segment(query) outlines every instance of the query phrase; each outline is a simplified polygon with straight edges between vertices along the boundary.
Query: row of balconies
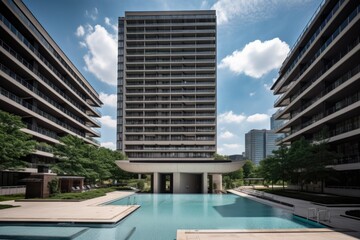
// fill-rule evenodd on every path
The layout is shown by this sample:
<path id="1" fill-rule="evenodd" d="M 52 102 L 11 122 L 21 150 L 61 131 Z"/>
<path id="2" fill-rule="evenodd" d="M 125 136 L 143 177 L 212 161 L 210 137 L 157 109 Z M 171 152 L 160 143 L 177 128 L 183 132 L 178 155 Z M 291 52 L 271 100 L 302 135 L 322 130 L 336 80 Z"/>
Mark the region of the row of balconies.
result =
<path id="1" fill-rule="evenodd" d="M 180 116 L 191 116 L 195 117 L 202 116 L 215 116 L 215 112 L 173 112 L 156 112 L 150 111 L 146 112 L 129 112 L 131 111 L 125 113 L 126 117 L 162 117 L 167 116 L 165 117 Z"/>
<path id="2" fill-rule="evenodd" d="M 47 103 L 58 109 L 63 113 L 67 115 L 72 119 L 83 125 L 85 125 L 86 121 L 71 112 L 67 109 L 62 106 L 54 100 L 50 98 L 32 85 L 19 76 L 15 73 L 11 71 L 6 67 L 0 63 L 0 69 L 4 72 L 6 73 L 18 82 L 31 91 L 36 95 L 38 96 Z M 89 123 L 93 125 L 92 126 L 96 127 L 100 127 L 101 123 L 96 119 L 87 116 L 83 113 L 90 121 Z"/>
<path id="3" fill-rule="evenodd" d="M 166 97 L 156 96 L 134 96 L 136 97 L 130 96 L 126 96 L 126 101 L 128 102 L 137 101 L 141 102 L 143 101 L 150 102 L 148 101 L 164 102 L 183 101 L 183 102 L 188 101 L 194 101 L 198 102 L 203 101 L 212 102 L 216 100 L 216 98 L 215 97 L 199 96 L 194 97 L 184 96 L 170 96 Z"/>
<path id="4" fill-rule="evenodd" d="M 201 135 L 199 136 L 173 135 L 166 135 L 168 136 L 160 135 L 155 136 L 151 135 L 150 136 L 148 135 L 141 136 L 135 135 L 126 135 L 125 137 L 125 141 L 215 141 L 215 136 L 205 136 Z"/>
<path id="5" fill-rule="evenodd" d="M 134 86 L 145 86 L 143 87 L 152 86 L 197 86 L 202 85 L 200 86 L 209 85 L 215 85 L 215 79 L 212 81 L 201 79 L 191 80 L 193 79 L 187 80 L 180 80 L 180 81 L 176 79 L 164 80 L 154 80 L 150 79 L 142 80 L 133 80 L 127 79 L 126 84 L 127 87 Z"/>
<path id="6" fill-rule="evenodd" d="M 216 26 L 210 26 L 204 26 L 200 28 L 198 27 L 190 27 L 192 26 L 186 27 L 161 27 L 163 28 L 157 27 L 144 27 L 140 28 L 128 27 L 126 30 L 126 34 L 152 34 L 157 33 L 155 34 L 164 33 L 169 33 L 167 34 L 176 33 L 207 33 L 209 32 L 214 33 L 216 30 Z"/>
<path id="7" fill-rule="evenodd" d="M 69 94 L 66 94 L 50 80 L 38 71 L 35 71 L 33 65 L 31 64 L 19 54 L 3 41 L 0 38 L 0 46 L 18 60 L 24 66 L 29 70 L 39 77 L 42 80 L 49 86 L 55 90 L 58 93 L 72 104 L 79 110 L 80 110 L 85 113 L 85 111 L 84 107 L 80 106 L 76 101 L 69 97 Z M 65 86 L 67 86 L 77 94 L 73 94 L 74 96 L 82 98 L 84 101 L 84 103 L 86 103 L 86 99 L 85 95 L 80 93 L 77 89 L 56 70 L 47 60 L 34 49 L 34 53 L 39 57 L 46 66 L 52 70 L 52 72 L 64 82 Z M 100 112 L 96 109 L 95 108 L 88 105 L 88 108 L 91 109 L 96 116 L 101 116 Z M 3 66 L 2 64 L 2 70 L 5 71 Z M 9 71 L 11 70 L 9 69 L 5 69 Z M 69 93 L 72 91 L 68 91 Z"/>
<path id="8" fill-rule="evenodd" d="M 40 60 L 52 70 L 54 74 L 55 74 L 67 84 L 72 90 L 76 92 L 78 96 L 86 99 L 86 96 L 82 93 L 76 88 L 55 69 L 43 56 L 17 29 L 14 25 L 13 25 L 0 13 L 0 19 L 4 24 L 17 38 L 21 42 L 31 50 L 34 54 L 38 56 Z M 27 22 L 32 25 L 31 30 L 34 31 L 35 35 L 39 37 L 41 42 L 46 49 L 53 54 L 53 55 L 59 62 L 70 74 L 74 79 L 81 89 L 89 94 L 97 104 L 99 106 L 100 104 L 99 97 L 95 94 L 89 88 L 83 81 L 63 59 L 57 51 L 55 51 L 42 35 L 37 31 L 36 27 L 31 24 L 33 23 Z M 21 12 L 18 8 L 16 12 Z"/>
<path id="9" fill-rule="evenodd" d="M 194 109 L 198 108 L 202 109 L 209 108 L 215 108 L 215 104 L 200 104 L 202 103 L 196 104 L 188 104 L 190 105 L 184 104 L 156 104 L 152 103 L 146 104 L 135 103 L 131 104 L 126 104 L 126 110 L 139 109 L 143 109 L 147 110 L 152 109 L 169 109 L 169 110 L 181 108 L 179 109 Z"/>
<path id="10" fill-rule="evenodd" d="M 329 45 L 331 45 L 334 40 L 339 38 L 337 38 L 343 30 L 347 28 L 347 27 L 354 19 L 360 12 L 360 5 L 358 5 L 338 27 L 327 39 L 322 46 L 319 47 L 319 48 L 311 57 L 308 57 L 310 60 L 303 64 L 295 64 L 294 67 L 288 69 L 286 73 L 284 75 L 282 80 L 277 84 L 277 88 L 275 90 L 275 94 L 280 89 L 287 79 L 291 79 L 288 77 L 294 72 L 295 66 L 301 66 L 300 72 L 293 78 L 291 78 L 292 81 L 296 81 L 305 71 L 307 71 L 310 66 L 318 59 L 321 54 L 327 50 Z M 300 57 L 301 60 L 304 57 Z"/>
<path id="11" fill-rule="evenodd" d="M 181 152 L 171 153 L 165 153 L 145 152 L 140 153 L 136 152 L 125 152 L 126 154 L 130 159 L 135 158 L 140 158 L 151 159 L 155 158 L 156 159 L 167 158 L 171 159 L 178 158 L 186 158 L 190 160 L 192 160 L 198 158 L 213 158 L 214 153 L 204 152 L 206 153 L 197 153 L 199 152 L 193 153 L 189 152 L 191 153 L 186 152 L 182 153 Z"/>
<path id="12" fill-rule="evenodd" d="M 1 94 L 10 100 L 10 99 L 15 102 L 35 113 L 42 117 L 43 117 L 60 126 L 80 136 L 85 137 L 85 133 L 82 131 L 71 126 L 63 121 L 60 121 L 59 118 L 42 110 L 36 106 L 29 103 L 24 100 L 23 99 L 8 91 L 3 88 L 0 88 L 1 92 Z M 89 128 L 86 129 L 96 136 L 100 136 L 99 132 L 93 129 Z"/>
<path id="13" fill-rule="evenodd" d="M 127 57 L 136 56 L 156 55 L 157 56 L 165 56 L 169 55 L 174 56 L 181 55 L 179 56 L 196 55 L 196 56 L 203 55 L 215 55 L 216 53 L 215 49 L 213 50 L 209 49 L 203 50 L 191 50 L 187 51 L 183 50 L 178 50 L 170 49 L 168 50 L 155 50 L 157 51 L 151 50 L 142 50 L 144 51 L 136 50 L 128 50 L 126 54 Z"/>
<path id="14" fill-rule="evenodd" d="M 203 66 L 195 65 L 195 64 L 191 66 L 181 66 L 183 65 L 178 66 L 174 65 L 170 66 L 171 65 L 165 66 L 150 65 L 140 66 L 135 66 L 137 67 L 131 66 L 127 66 L 126 70 L 127 70 L 128 73 L 140 71 L 142 72 L 146 71 L 144 72 L 150 71 L 148 72 L 155 71 L 169 71 L 173 72 L 180 71 L 186 71 L 188 70 L 196 72 L 199 71 L 215 71 L 216 69 L 214 65 L 212 64 L 208 66 Z"/>
<path id="15" fill-rule="evenodd" d="M 192 74 L 174 74 L 176 73 L 168 74 L 148 74 L 144 73 L 146 74 L 127 74 L 126 78 L 129 79 L 139 79 L 143 78 L 147 79 L 156 78 L 154 79 L 168 78 L 172 78 L 170 79 L 177 78 L 205 78 L 203 77 L 210 78 L 214 78 L 217 76 L 214 74 L 206 74 L 202 73 Z"/>
<path id="16" fill-rule="evenodd" d="M 177 56 L 161 57 L 150 57 L 146 56 L 140 57 L 138 56 L 134 57 L 128 56 L 126 62 L 126 66 L 131 65 L 141 65 L 151 63 L 151 64 L 156 63 L 159 65 L 162 64 L 172 64 L 199 63 L 211 63 L 215 64 L 216 62 L 215 58 L 214 57 L 194 56 L 185 56 L 181 57 Z"/>
<path id="17" fill-rule="evenodd" d="M 139 89 L 137 88 L 133 89 L 129 88 L 126 88 L 126 94 L 134 94 L 145 93 L 143 94 L 152 93 L 160 94 L 162 93 L 173 94 L 177 93 L 184 94 L 194 94 L 204 93 L 211 94 L 215 94 L 215 89 L 198 89 L 194 90 L 188 89 L 160 89 L 156 88 L 152 89 L 144 88 Z"/>
<path id="18" fill-rule="evenodd" d="M 307 82 L 303 85 L 294 93 L 292 93 L 295 88 L 291 88 L 286 92 L 278 97 L 275 101 L 274 106 L 281 106 L 288 105 L 285 100 L 290 96 L 290 102 L 292 102 L 298 98 L 298 96 L 305 92 L 309 87 L 315 83 L 331 68 L 341 60 L 350 57 L 346 55 L 358 46 L 360 42 L 360 36 L 354 36 L 355 39 L 347 45 L 343 45 L 341 50 L 337 51 L 335 55 L 328 59 L 326 63 L 323 67 L 314 71 L 313 75 L 307 78 Z M 346 79 L 345 81 L 350 78 L 358 72 L 358 65 L 357 65 L 334 81 L 334 85 L 340 82 L 338 81 L 344 81 L 340 79 Z M 330 88 L 330 90 L 334 89 L 336 87 Z M 298 80 L 298 76 L 294 81 Z M 302 72 L 297 75 L 300 76 Z M 326 94 L 329 90 L 327 90 Z M 294 87 L 300 87 L 299 86 Z"/>
<path id="19" fill-rule="evenodd" d="M 126 42 L 145 42 L 150 41 L 165 42 L 184 41 L 190 41 L 205 40 L 209 41 L 210 40 L 215 41 L 216 39 L 215 35 L 211 36 L 211 35 L 198 36 L 194 34 L 194 35 L 187 36 L 185 35 L 173 36 L 175 35 L 160 36 L 154 35 L 156 36 L 147 36 L 145 35 L 141 36 L 137 36 L 127 37 Z"/>
<path id="20" fill-rule="evenodd" d="M 180 151 L 184 150 L 189 151 L 208 150 L 216 150 L 214 145 L 200 145 L 196 146 L 176 145 L 126 145 L 125 148 L 127 150 L 149 150 L 160 151 L 158 150 L 165 151 L 172 151 L 170 150 Z"/>
<path id="21" fill-rule="evenodd" d="M 193 51 L 194 51 L 199 48 L 210 48 L 215 50 L 216 46 L 215 42 L 210 44 L 209 45 L 209 41 L 203 41 L 203 43 L 202 43 L 198 41 L 196 43 L 192 42 L 186 42 L 182 43 L 174 42 L 165 43 L 161 42 L 162 43 L 145 42 L 141 43 L 143 44 L 130 42 L 126 44 L 126 49 L 130 50 L 131 49 L 137 49 L 135 50 L 144 49 L 144 50 L 151 49 L 168 49 L 166 48 L 175 49 L 179 48 L 184 49 L 193 49 Z"/>
<path id="22" fill-rule="evenodd" d="M 327 24 L 332 18 L 339 9 L 342 4 L 343 4 L 344 0 L 340 0 L 333 8 L 314 33 L 304 46 L 305 47 L 302 47 L 300 52 L 298 53 L 296 57 L 292 62 L 284 75 L 286 77 L 290 72 L 296 65 L 302 57 L 307 51 L 314 42 L 315 40 L 326 26 L 327 26 Z M 299 40 L 302 36 L 303 32 L 298 39 L 294 46 L 291 50 L 288 56 L 292 56 L 291 55 Z M 287 65 L 287 58 L 282 65 L 281 70 L 286 63 Z"/>
<path id="23" fill-rule="evenodd" d="M 188 132 L 207 133 L 211 132 L 213 133 L 215 132 L 215 128 L 213 127 L 127 127 L 126 129 L 126 133 L 137 133 L 142 132 L 140 133 L 155 132 L 159 134 L 165 133 L 163 134 L 165 134 L 169 132 Z"/>
<path id="24" fill-rule="evenodd" d="M 125 125 L 175 125 L 182 124 L 187 125 L 198 124 L 211 125 L 215 125 L 215 119 L 198 119 L 194 120 L 182 119 L 160 119 L 156 120 L 146 119 L 140 119 L 136 120 L 132 119 L 126 119 L 125 121 Z"/>

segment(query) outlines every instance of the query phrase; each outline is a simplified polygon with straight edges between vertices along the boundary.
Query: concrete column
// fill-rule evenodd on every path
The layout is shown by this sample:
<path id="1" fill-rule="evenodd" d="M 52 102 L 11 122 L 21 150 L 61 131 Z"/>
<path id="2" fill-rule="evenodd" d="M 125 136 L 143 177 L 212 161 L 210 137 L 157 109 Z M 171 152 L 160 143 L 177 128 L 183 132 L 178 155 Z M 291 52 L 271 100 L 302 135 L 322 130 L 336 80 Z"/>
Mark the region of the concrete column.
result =
<path id="1" fill-rule="evenodd" d="M 208 173 L 206 172 L 205 171 L 202 175 L 202 191 L 204 194 L 208 193 Z"/>
<path id="2" fill-rule="evenodd" d="M 173 193 L 180 193 L 180 173 L 178 172 L 174 172 L 173 175 L 173 180 L 172 178 L 173 184 Z"/>
<path id="3" fill-rule="evenodd" d="M 157 173 L 153 173 L 153 193 L 159 193 L 159 189 L 160 191 L 159 186 L 160 182 L 159 181 L 159 173 L 155 172 Z"/>
<path id="4" fill-rule="evenodd" d="M 214 174 L 212 175 L 213 177 L 213 185 L 215 182 L 216 186 L 216 189 L 212 189 L 215 190 L 220 190 L 221 192 L 222 188 L 222 175 L 220 174 Z"/>

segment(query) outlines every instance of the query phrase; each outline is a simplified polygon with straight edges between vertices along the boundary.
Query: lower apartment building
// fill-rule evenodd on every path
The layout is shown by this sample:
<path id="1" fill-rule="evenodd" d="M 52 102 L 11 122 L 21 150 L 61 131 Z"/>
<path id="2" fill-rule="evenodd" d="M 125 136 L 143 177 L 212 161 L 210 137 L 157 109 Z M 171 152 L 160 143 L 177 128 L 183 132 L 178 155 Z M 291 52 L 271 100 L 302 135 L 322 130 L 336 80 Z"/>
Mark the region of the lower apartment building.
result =
<path id="1" fill-rule="evenodd" d="M 47 165 L 55 161 L 52 152 L 40 142 L 51 145 L 58 143 L 60 137 L 70 134 L 81 138 L 87 143 L 99 146 L 98 142 L 93 138 L 100 137 L 100 133 L 95 128 L 101 127 L 97 119 L 101 116 L 98 109 L 102 104 L 97 93 L 71 62 L 23 3 L 19 0 L 1 0 L 0 6 L 0 109 L 21 117 L 26 126 L 22 131 L 31 135 L 39 144 L 36 151 L 25 159 L 29 163 L 29 167 L 36 167 L 40 165 Z M 11 180 L 2 178 L 1 185 L 11 185 Z"/>
<path id="2" fill-rule="evenodd" d="M 274 94 L 279 96 L 274 105 L 279 108 L 275 115 L 275 119 L 285 119 L 284 125 L 278 129 L 278 133 L 284 133 L 285 137 L 280 142 L 288 144 L 302 137 L 310 141 L 316 140 L 323 128 L 328 129 L 329 138 L 327 140 L 331 149 L 337 152 L 339 156 L 332 166 L 337 171 L 325 182 L 325 192 L 360 196 L 360 61 L 360 2 L 349 0 L 328 0 L 323 1 L 316 13 L 302 33 L 279 71 L 279 77 L 272 87 Z"/>

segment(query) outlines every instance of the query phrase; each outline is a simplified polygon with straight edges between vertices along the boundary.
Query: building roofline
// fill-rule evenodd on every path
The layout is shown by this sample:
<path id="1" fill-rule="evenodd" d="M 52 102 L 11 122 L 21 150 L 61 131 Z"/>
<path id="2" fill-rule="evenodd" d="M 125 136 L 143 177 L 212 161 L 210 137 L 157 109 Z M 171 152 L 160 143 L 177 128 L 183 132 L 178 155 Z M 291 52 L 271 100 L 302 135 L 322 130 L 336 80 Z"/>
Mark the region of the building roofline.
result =
<path id="1" fill-rule="evenodd" d="M 149 16 L 154 15 L 194 15 L 192 14 L 203 15 L 212 14 L 216 15 L 216 10 L 179 10 L 177 11 L 125 11 L 125 16 L 134 16 L 139 15 L 143 16 L 145 15 Z"/>
<path id="2" fill-rule="evenodd" d="M 23 2 L 22 0 L 13 0 L 14 4 L 16 4 L 29 21 L 35 25 L 38 29 L 40 33 L 48 42 L 51 46 L 55 48 L 55 50 L 59 52 L 61 56 L 80 77 L 89 88 L 98 96 L 99 96 L 99 94 L 87 80 L 78 69 L 67 56 L 62 50 L 56 42 L 50 35 L 30 10 Z M 101 103 L 100 99 L 96 99 Z"/>

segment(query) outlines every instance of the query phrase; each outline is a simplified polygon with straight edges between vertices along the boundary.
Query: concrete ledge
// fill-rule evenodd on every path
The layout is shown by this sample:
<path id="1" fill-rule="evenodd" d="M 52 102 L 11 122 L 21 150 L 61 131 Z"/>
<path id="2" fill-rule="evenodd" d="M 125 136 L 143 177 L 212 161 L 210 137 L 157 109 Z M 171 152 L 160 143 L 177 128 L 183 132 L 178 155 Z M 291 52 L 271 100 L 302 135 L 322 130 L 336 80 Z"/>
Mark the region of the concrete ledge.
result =
<path id="1" fill-rule="evenodd" d="M 359 235 L 354 231 L 350 231 L 339 229 L 334 229 L 334 230 L 323 228 L 325 229 L 277 229 L 243 230 L 177 230 L 177 240 L 185 240 L 194 239 L 201 240 L 210 239 L 233 240 L 231 239 L 262 240 L 277 240 L 281 239 L 302 240 L 314 239 L 319 240 L 326 240 L 330 239 L 343 240 L 349 240 L 358 239 Z"/>

